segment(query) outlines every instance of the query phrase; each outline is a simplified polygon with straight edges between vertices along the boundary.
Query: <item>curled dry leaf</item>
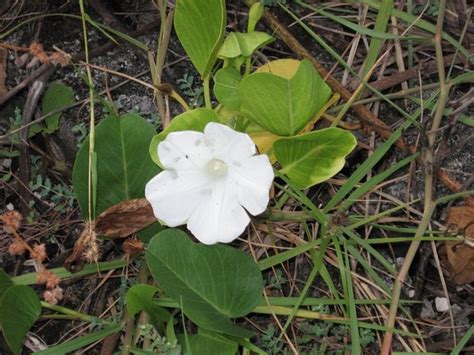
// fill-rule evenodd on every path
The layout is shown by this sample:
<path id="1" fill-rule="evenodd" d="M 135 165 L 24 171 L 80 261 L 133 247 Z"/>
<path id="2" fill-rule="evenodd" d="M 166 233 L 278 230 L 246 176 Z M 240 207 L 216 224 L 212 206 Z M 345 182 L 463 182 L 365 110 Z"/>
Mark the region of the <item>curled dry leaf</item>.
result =
<path id="1" fill-rule="evenodd" d="M 446 267 L 449 271 L 451 280 L 456 284 L 464 284 L 474 282 L 474 206 L 461 206 L 459 207 L 450 207 L 448 214 L 446 224 L 447 229 L 450 234 L 461 235 L 464 237 L 464 241 L 451 241 L 445 243 L 446 251 Z"/>
<path id="2" fill-rule="evenodd" d="M 71 272 L 77 272 L 81 270 L 85 261 L 84 256 L 89 247 L 92 240 L 94 240 L 96 235 L 111 238 L 124 238 L 150 225 L 156 221 L 152 208 L 146 199 L 133 199 L 124 201 L 109 208 L 100 214 L 93 225 L 93 237 L 90 232 L 90 225 L 86 224 L 79 238 L 76 242 L 72 254 L 65 260 L 65 267 Z"/>
<path id="3" fill-rule="evenodd" d="M 132 199 L 120 203 L 109 208 L 100 214 L 96 221 L 95 229 L 98 236 L 100 235 L 111 238 L 124 238 L 148 226 L 156 221 L 152 208 L 146 199 Z"/>

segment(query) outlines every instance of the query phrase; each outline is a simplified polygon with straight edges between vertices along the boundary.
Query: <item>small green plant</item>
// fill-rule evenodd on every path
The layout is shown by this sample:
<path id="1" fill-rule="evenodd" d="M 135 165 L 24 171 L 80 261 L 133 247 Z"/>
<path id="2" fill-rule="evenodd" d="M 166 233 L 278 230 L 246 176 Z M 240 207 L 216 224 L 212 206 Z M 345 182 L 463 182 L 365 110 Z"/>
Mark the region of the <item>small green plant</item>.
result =
<path id="1" fill-rule="evenodd" d="M 185 73 L 182 78 L 178 79 L 177 82 L 179 86 L 180 91 L 190 100 L 189 106 L 193 108 L 198 107 L 202 107 L 204 102 L 203 91 L 203 87 L 195 87 L 198 85 L 194 75 Z"/>
<path id="2" fill-rule="evenodd" d="M 269 354 L 282 354 L 285 347 L 284 341 L 279 338 L 274 325 L 270 323 L 270 325 L 264 332 L 260 337 L 261 345 L 262 349 Z"/>

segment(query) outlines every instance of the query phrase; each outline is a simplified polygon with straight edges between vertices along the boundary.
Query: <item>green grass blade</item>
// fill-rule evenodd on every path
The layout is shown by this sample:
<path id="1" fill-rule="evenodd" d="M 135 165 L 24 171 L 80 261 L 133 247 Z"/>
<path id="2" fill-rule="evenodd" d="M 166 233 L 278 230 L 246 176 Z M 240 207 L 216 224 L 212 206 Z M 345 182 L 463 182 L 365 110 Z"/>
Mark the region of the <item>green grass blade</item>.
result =
<path id="1" fill-rule="evenodd" d="M 314 240 L 307 243 L 277 254 L 264 259 L 258 262 L 259 267 L 261 271 L 265 270 L 269 268 L 280 264 L 299 255 L 308 251 L 320 245 L 321 241 L 319 240 Z"/>
<path id="2" fill-rule="evenodd" d="M 71 353 L 76 350 L 93 343 L 119 331 L 122 329 L 122 325 L 117 324 L 112 326 L 107 327 L 102 330 L 88 334 L 52 347 L 42 351 L 34 353 L 36 354 L 51 355 L 60 355 L 67 354 Z"/>
<path id="3" fill-rule="evenodd" d="M 364 183 L 359 187 L 343 202 L 338 210 L 341 212 L 346 210 L 355 202 L 381 182 L 385 181 L 387 178 L 397 171 L 417 158 L 420 154 L 416 153 L 400 161 L 393 165 L 388 169 L 377 175 L 373 177 Z"/>
<path id="4" fill-rule="evenodd" d="M 415 16 L 400 10 L 392 8 L 390 14 L 402 20 L 408 24 L 415 24 L 415 26 L 431 33 L 434 35 L 436 32 L 436 26 L 423 19 L 419 19 Z M 442 34 L 442 38 L 451 44 L 455 48 L 461 52 L 467 59 L 468 57 L 470 64 L 474 63 L 474 58 L 470 52 L 465 48 L 455 39 L 450 35 L 443 31 Z M 382 3 L 372 0 L 362 0 L 361 2 L 368 5 L 374 9 L 379 9 Z"/>
<path id="5" fill-rule="evenodd" d="M 329 201 L 323 210 L 326 213 L 337 205 L 340 201 L 346 197 L 346 196 L 367 174 L 385 155 L 395 142 L 400 138 L 403 131 L 412 125 L 410 121 L 407 121 L 397 129 L 380 147 L 376 149 L 370 157 L 362 163 L 356 171 L 349 177 L 347 181 Z"/>
<path id="6" fill-rule="evenodd" d="M 460 354 L 462 350 L 469 340 L 473 337 L 474 333 L 474 325 L 472 325 L 469 330 L 465 333 L 463 337 L 452 351 L 451 354 L 452 355 L 456 355 Z"/>

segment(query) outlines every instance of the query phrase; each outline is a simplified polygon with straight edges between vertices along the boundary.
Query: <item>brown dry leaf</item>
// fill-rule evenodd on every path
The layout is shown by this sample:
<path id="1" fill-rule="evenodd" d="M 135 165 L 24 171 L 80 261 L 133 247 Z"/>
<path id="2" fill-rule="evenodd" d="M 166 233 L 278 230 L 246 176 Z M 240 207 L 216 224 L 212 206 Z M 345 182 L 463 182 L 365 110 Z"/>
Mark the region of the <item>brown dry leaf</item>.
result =
<path id="1" fill-rule="evenodd" d="M 133 199 L 124 201 L 109 208 L 103 212 L 98 216 L 92 229 L 93 233 L 92 237 L 90 231 L 90 225 L 86 224 L 79 238 L 75 243 L 72 254 L 68 257 L 64 264 L 65 268 L 71 272 L 77 272 L 81 270 L 85 262 L 86 251 L 92 240 L 95 240 L 96 236 L 102 236 L 112 238 L 124 238 L 150 225 L 156 221 L 152 208 L 146 199 Z"/>
<path id="2" fill-rule="evenodd" d="M 7 76 L 7 65 L 8 51 L 4 48 L 0 48 L 0 97 L 4 96 L 8 91 L 5 85 L 5 83 Z"/>
<path id="3" fill-rule="evenodd" d="M 450 277 L 453 282 L 458 285 L 474 282 L 474 206 L 463 206 L 459 207 L 451 207 L 448 212 L 446 224 L 448 231 L 452 231 L 465 236 L 465 242 L 450 241 L 445 243 L 446 249 L 446 267 L 450 273 Z"/>
<path id="4" fill-rule="evenodd" d="M 109 208 L 100 214 L 96 221 L 95 229 L 97 234 L 111 238 L 124 238 L 148 226 L 156 221 L 152 208 L 146 199 L 132 199 L 120 203 Z"/>

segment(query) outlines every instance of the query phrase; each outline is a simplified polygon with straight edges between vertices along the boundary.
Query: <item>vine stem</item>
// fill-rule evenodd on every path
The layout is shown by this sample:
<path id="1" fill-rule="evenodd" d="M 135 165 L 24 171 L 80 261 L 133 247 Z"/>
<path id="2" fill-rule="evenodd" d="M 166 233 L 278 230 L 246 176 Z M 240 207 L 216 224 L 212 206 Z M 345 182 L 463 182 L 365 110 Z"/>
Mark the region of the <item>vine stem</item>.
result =
<path id="1" fill-rule="evenodd" d="M 404 262 L 394 282 L 391 302 L 386 327 L 390 329 L 394 328 L 396 316 L 400 299 L 402 285 L 406 278 L 420 244 L 419 238 L 424 235 L 436 207 L 436 203 L 433 192 L 434 188 L 434 147 L 443 115 L 448 100 L 451 85 L 446 82 L 442 48 L 442 34 L 446 4 L 446 0 L 440 0 L 434 41 L 439 78 L 439 83 L 440 93 L 431 128 L 427 133 L 428 146 L 423 153 L 423 162 L 425 166 L 424 187 L 424 206 L 422 220 L 415 234 L 415 240 L 411 243 L 406 255 Z M 393 332 L 389 330 L 385 333 L 382 345 L 381 355 L 390 355 L 392 346 Z"/>

